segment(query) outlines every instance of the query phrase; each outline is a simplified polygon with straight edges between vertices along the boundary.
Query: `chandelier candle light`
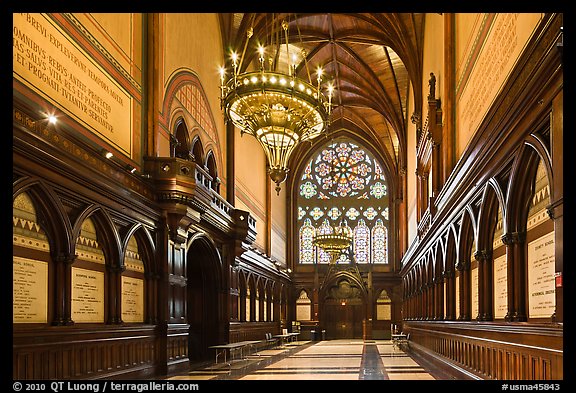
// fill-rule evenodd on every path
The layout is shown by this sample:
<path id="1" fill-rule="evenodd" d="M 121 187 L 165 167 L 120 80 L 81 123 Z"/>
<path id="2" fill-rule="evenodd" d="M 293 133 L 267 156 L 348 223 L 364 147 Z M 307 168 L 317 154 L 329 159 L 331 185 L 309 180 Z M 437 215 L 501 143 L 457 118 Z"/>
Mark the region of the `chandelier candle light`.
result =
<path id="1" fill-rule="evenodd" d="M 244 53 L 240 59 L 236 53 L 232 54 L 231 59 L 233 70 L 232 75 L 226 80 L 226 70 L 222 66 L 220 73 L 221 104 L 226 118 L 241 130 L 241 135 L 247 133 L 255 137 L 262 147 L 267 157 L 269 177 L 276 183 L 276 191 L 279 195 L 280 185 L 287 177 L 289 171 L 288 162 L 291 154 L 300 142 L 311 140 L 321 134 L 328 126 L 331 110 L 333 87 L 329 84 L 327 98 L 322 91 L 322 69 L 318 67 L 315 87 L 311 80 L 305 81 L 297 76 L 297 56 L 293 53 L 291 58 L 288 40 L 288 23 L 283 20 L 282 25 L 284 32 L 288 59 L 292 59 L 285 73 L 274 69 L 272 57 L 269 58 L 268 67 L 265 66 L 265 49 L 262 45 L 258 47 L 259 70 L 242 72 L 241 67 Z M 244 51 L 253 32 L 249 29 Z M 307 55 L 302 51 L 304 63 Z"/>
<path id="2" fill-rule="evenodd" d="M 324 232 L 317 228 L 314 236 L 313 243 L 314 245 L 319 247 L 330 255 L 330 264 L 334 264 L 345 249 L 349 248 L 353 240 L 353 235 L 349 227 L 341 222 L 339 226 L 330 226 L 330 230 Z"/>

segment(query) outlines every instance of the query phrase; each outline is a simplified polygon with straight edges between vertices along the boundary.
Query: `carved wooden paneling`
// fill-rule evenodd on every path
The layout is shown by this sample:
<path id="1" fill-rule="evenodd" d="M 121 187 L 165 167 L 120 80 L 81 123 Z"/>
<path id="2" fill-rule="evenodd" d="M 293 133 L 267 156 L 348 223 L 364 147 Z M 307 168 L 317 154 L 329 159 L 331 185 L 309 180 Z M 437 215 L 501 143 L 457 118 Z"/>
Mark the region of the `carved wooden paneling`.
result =
<path id="1" fill-rule="evenodd" d="M 460 324 L 430 323 L 409 322 L 404 324 L 404 329 L 411 334 L 410 343 L 414 350 L 419 350 L 428 355 L 440 355 L 447 364 L 462 368 L 483 379 L 536 380 L 563 379 L 563 353 L 562 346 L 563 336 L 561 328 L 535 326 L 519 329 L 497 324 L 483 325 L 477 328 Z"/>
<path id="2" fill-rule="evenodd" d="M 280 322 L 241 322 L 239 323 L 230 323 L 229 338 L 229 342 L 238 342 L 248 340 L 264 340 L 266 333 L 272 333 L 272 335 L 280 334 Z"/>
<path id="3" fill-rule="evenodd" d="M 108 329 L 102 328 L 96 330 L 71 328 L 67 329 L 59 329 L 42 335 L 33 330 L 14 333 L 13 358 L 13 379 L 81 379 L 104 378 L 108 376 L 125 375 L 153 375 L 157 349 L 153 328 L 148 327 L 123 329 L 118 327 Z"/>

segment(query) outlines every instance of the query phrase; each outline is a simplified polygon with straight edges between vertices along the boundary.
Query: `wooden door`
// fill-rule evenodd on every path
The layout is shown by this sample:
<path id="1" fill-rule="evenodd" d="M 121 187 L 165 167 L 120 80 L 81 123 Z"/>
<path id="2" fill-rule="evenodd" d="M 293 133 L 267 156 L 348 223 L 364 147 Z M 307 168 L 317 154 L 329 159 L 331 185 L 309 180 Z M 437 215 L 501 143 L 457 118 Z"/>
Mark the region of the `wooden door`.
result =
<path id="1" fill-rule="evenodd" d="M 339 304 L 326 304 L 324 310 L 325 314 L 323 327 L 326 331 L 326 339 L 345 339 L 362 338 L 363 305 L 357 304 L 341 303 Z"/>

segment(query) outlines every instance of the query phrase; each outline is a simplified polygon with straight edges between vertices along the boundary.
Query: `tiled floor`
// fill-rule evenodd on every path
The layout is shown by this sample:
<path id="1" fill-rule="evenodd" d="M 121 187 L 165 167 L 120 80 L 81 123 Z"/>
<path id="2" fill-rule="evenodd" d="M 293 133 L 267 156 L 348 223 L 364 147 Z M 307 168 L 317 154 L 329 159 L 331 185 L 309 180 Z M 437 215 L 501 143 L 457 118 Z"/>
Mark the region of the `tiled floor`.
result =
<path id="1" fill-rule="evenodd" d="M 169 377 L 170 380 L 362 380 L 433 380 L 438 378 L 400 349 L 392 346 L 391 342 L 387 340 L 364 341 L 360 340 L 329 340 L 319 342 L 301 341 L 287 345 L 281 348 L 262 350 L 243 359 L 232 360 L 229 365 L 221 364 L 212 364 L 195 369 L 180 375 Z"/>

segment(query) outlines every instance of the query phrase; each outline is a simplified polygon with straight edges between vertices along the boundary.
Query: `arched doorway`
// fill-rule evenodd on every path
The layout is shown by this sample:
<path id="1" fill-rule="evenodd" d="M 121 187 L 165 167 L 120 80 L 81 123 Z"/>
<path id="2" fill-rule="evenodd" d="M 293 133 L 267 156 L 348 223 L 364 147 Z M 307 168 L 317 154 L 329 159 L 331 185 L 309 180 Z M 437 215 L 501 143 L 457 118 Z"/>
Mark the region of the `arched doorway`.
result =
<path id="1" fill-rule="evenodd" d="M 213 354 L 209 348 L 210 346 L 220 344 L 219 339 L 221 326 L 220 317 L 222 305 L 220 300 L 221 276 L 221 262 L 219 254 L 212 242 L 206 236 L 199 236 L 191 239 L 187 253 L 187 318 L 190 326 L 189 331 L 189 361 L 198 361 L 211 359 Z"/>
<path id="2" fill-rule="evenodd" d="M 321 313 L 320 320 L 322 328 L 326 330 L 325 339 L 350 339 L 363 337 L 363 321 L 366 317 L 366 300 L 365 291 L 355 278 L 343 274 L 332 279 L 321 292 L 322 298 Z"/>

